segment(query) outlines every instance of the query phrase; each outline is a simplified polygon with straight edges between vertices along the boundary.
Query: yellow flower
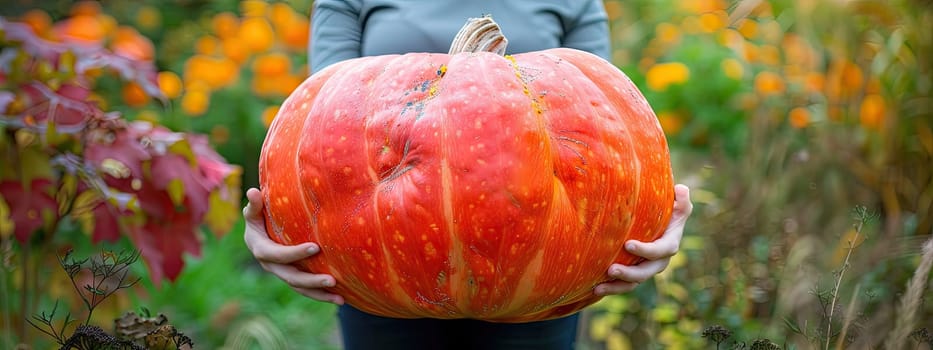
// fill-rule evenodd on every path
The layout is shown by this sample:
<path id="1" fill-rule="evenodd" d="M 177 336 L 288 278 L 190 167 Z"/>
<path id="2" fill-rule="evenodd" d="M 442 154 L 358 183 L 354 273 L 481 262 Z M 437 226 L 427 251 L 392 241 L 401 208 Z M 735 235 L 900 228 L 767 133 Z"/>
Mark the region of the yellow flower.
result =
<path id="1" fill-rule="evenodd" d="M 713 12 L 705 13 L 700 16 L 700 21 L 701 27 L 703 32 L 712 33 L 717 31 L 720 29 L 725 27 L 728 16 L 725 11 L 717 11 Z"/>
<path id="2" fill-rule="evenodd" d="M 247 17 L 257 17 L 264 16 L 268 8 L 268 2 L 261 0 L 245 0 L 240 2 L 240 9 L 242 14 Z"/>
<path id="3" fill-rule="evenodd" d="M 688 67 L 682 63 L 678 62 L 671 62 L 669 63 L 661 63 L 651 66 L 646 74 L 646 79 L 648 87 L 656 91 L 664 91 L 671 85 L 685 83 L 689 78 L 690 73 Z"/>
<path id="4" fill-rule="evenodd" d="M 734 80 L 740 80 L 744 74 L 744 70 L 742 64 L 737 60 L 733 58 L 727 58 L 721 62 L 721 68 L 726 76 Z"/>
<path id="5" fill-rule="evenodd" d="M 758 34 L 758 23 L 753 20 L 749 19 L 742 19 L 739 25 L 738 30 L 744 38 L 751 40 L 756 38 Z"/>

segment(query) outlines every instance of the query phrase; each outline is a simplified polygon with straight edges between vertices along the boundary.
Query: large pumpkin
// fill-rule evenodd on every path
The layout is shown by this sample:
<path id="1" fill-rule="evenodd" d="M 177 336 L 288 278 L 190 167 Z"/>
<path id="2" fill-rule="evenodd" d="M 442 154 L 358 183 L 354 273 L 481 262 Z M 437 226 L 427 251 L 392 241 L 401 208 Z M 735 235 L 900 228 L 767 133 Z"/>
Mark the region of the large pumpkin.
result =
<path id="1" fill-rule="evenodd" d="M 631 265 L 641 260 L 623 249 L 626 239 L 653 240 L 662 235 L 671 215 L 674 193 L 667 143 L 654 113 L 640 92 L 622 72 L 600 57 L 573 49 L 554 49 L 503 57 L 505 42 L 494 23 L 486 17 L 467 23 L 449 54 L 418 53 L 360 58 L 338 63 L 312 75 L 287 98 L 267 133 L 259 164 L 268 233 L 273 240 L 288 245 L 311 241 L 321 245 L 321 253 L 297 264 L 302 270 L 333 275 L 338 284 L 329 291 L 343 296 L 348 303 L 371 314 L 402 318 L 472 318 L 500 322 L 523 322 L 565 316 L 599 300 L 592 287 L 609 279 L 606 272 L 613 261 Z"/>

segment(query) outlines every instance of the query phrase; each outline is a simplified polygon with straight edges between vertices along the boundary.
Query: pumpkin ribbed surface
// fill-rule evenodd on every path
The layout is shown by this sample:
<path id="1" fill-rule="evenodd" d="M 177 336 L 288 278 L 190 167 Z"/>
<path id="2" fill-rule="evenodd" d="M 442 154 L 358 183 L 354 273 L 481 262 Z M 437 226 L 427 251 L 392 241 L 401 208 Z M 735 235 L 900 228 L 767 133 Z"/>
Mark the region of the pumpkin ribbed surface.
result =
<path id="1" fill-rule="evenodd" d="M 392 317 L 474 318 L 500 322 L 520 322 L 553 318 L 569 314 L 598 300 L 591 288 L 608 280 L 606 269 L 614 262 L 633 264 L 640 260 L 622 249 L 626 239 L 653 240 L 662 234 L 670 217 L 673 200 L 673 182 L 667 144 L 655 115 L 640 92 L 622 72 L 598 56 L 571 49 L 554 49 L 510 56 L 489 53 L 413 54 L 367 57 L 337 63 L 309 77 L 282 105 L 267 134 L 260 160 L 260 181 L 264 196 L 267 228 L 272 239 L 283 244 L 319 243 L 322 252 L 297 264 L 303 270 L 334 275 L 338 285 L 329 290 L 343 296 L 349 304 L 369 313 Z"/>

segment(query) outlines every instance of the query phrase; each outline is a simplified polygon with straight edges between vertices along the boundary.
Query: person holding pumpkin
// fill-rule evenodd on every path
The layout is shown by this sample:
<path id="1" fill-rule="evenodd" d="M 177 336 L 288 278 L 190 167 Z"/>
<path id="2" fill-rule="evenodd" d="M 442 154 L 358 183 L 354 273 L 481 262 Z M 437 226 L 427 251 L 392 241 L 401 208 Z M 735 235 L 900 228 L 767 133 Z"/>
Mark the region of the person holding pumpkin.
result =
<path id="1" fill-rule="evenodd" d="M 608 60 L 610 49 L 608 23 L 602 1 L 500 1 L 496 0 L 468 1 L 444 0 L 425 2 L 394 0 L 315 0 L 309 49 L 310 70 L 315 73 L 336 62 L 358 57 L 415 52 L 446 53 L 463 20 L 483 14 L 492 14 L 509 38 L 508 53 L 517 53 L 564 47 L 587 51 Z M 263 211 L 262 193 L 255 188 L 246 192 L 248 203 L 243 211 L 247 224 L 244 234 L 245 243 L 262 267 L 284 281 L 297 292 L 312 299 L 340 305 L 338 313 L 344 346 L 348 349 L 477 348 L 488 349 L 572 349 L 576 340 L 578 313 L 551 320 L 522 323 L 496 323 L 466 319 L 393 319 L 369 314 L 345 304 L 343 297 L 326 291 L 337 283 L 333 276 L 303 272 L 291 264 L 321 252 L 315 242 L 289 246 L 274 243 L 268 236 Z M 623 247 L 630 253 L 645 258 L 644 262 L 631 266 L 612 264 L 605 273 L 614 280 L 596 286 L 592 292 L 599 296 L 627 293 L 666 268 L 672 256 L 678 252 L 686 221 L 692 210 L 688 187 L 676 184 L 672 216 L 664 234 L 654 242 L 628 241 Z"/>

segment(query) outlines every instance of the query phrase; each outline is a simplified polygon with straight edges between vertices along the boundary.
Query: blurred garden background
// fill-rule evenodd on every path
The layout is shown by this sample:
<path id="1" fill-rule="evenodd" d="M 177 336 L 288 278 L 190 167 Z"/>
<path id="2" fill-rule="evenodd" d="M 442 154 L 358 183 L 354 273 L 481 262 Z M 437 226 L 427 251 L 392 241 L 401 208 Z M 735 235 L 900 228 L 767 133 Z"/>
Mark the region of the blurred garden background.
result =
<path id="1" fill-rule="evenodd" d="M 933 307 L 929 277 L 933 251 L 933 121 L 932 110 L 933 2 L 926 0 L 624 0 L 606 0 L 613 41 L 612 61 L 635 81 L 654 108 L 670 142 L 676 181 L 690 185 L 695 206 L 679 253 L 665 272 L 628 294 L 604 299 L 584 312 L 579 349 L 804 349 L 933 348 Z M 0 10 L 0 232 L 0 348 L 53 348 L 84 323 L 107 330 L 133 335 L 171 323 L 164 339 L 189 339 L 201 349 L 339 349 L 334 306 L 307 300 L 260 268 L 243 245 L 242 191 L 257 184 L 257 160 L 266 129 L 284 98 L 307 76 L 306 57 L 311 0 L 277 2 L 220 0 L 64 1 L 10 0 Z M 62 329 L 65 313 L 78 320 Z"/>

